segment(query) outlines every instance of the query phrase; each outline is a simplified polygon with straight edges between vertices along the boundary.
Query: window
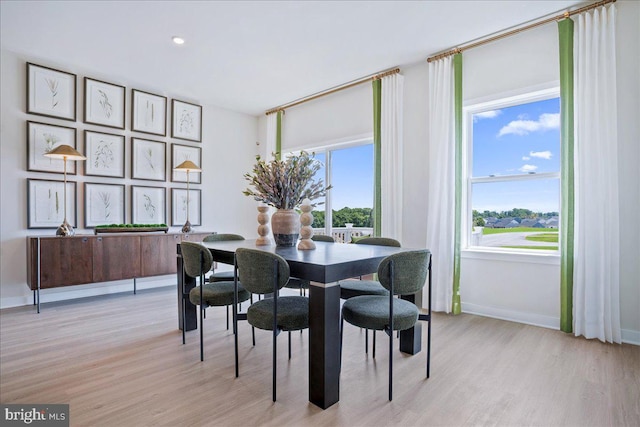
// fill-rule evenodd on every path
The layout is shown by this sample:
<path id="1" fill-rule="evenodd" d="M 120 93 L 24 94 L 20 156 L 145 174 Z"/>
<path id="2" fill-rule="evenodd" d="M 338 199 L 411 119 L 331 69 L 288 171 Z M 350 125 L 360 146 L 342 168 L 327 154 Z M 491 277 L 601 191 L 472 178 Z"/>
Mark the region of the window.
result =
<path id="1" fill-rule="evenodd" d="M 487 247 L 507 252 L 558 251 L 560 203 L 560 104 L 557 88 L 465 107 L 466 172 L 464 233 L 467 248 Z"/>
<path id="2" fill-rule="evenodd" d="M 313 211 L 314 221 L 312 225 L 316 233 L 331 235 L 339 242 L 349 242 L 353 236 L 371 235 L 373 231 L 373 202 L 374 180 L 373 144 L 370 138 L 364 140 L 313 150 L 307 150 L 315 153 L 315 158 L 325 165 L 316 173 L 322 178 L 326 185 L 332 185 L 332 189 L 327 194 L 325 200 L 317 200 L 314 202 L 325 202 Z"/>

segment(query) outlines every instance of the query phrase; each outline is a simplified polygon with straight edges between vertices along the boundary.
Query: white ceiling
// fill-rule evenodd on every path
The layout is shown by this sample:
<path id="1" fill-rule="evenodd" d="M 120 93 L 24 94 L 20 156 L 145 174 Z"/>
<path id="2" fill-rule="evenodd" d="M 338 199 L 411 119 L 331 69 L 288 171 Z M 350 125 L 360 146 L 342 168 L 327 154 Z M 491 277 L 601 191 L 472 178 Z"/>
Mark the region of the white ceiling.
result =
<path id="1" fill-rule="evenodd" d="M 268 109 L 388 68 L 415 64 L 440 51 L 584 3 L 578 1 L 358 1 L 15 1 L 1 0 L 1 48 L 38 59 L 44 65 L 63 64 L 65 71 L 89 70 L 96 74 L 90 76 L 115 83 L 137 84 L 136 88 L 180 97 L 185 100 L 214 105 L 241 112 L 257 115 Z M 176 34 L 186 39 L 184 46 L 174 45 L 170 39 Z"/>

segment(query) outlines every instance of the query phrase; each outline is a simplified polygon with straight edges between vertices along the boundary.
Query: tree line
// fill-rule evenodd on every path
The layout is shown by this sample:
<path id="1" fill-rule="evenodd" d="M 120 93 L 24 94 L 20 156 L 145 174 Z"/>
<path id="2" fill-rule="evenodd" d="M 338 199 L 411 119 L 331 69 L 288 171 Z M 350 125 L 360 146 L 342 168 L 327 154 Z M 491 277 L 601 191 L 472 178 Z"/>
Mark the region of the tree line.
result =
<path id="1" fill-rule="evenodd" d="M 373 212 L 372 208 L 353 208 L 345 207 L 339 210 L 332 210 L 332 227 L 345 227 L 345 224 L 352 223 L 354 227 L 364 227 L 373 228 Z M 325 227 L 325 214 L 324 210 L 312 211 L 314 219 L 312 227 L 317 228 L 321 228 Z"/>

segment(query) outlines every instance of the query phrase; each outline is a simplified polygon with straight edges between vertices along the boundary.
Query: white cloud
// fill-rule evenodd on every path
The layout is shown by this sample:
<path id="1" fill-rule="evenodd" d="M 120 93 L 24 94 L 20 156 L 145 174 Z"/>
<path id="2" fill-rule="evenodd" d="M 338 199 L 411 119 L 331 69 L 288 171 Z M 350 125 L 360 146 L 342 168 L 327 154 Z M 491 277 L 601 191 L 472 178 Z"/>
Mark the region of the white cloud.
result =
<path id="1" fill-rule="evenodd" d="M 520 168 L 518 169 L 522 172 L 526 173 L 530 172 L 534 172 L 538 167 L 534 165 L 525 164 Z"/>
<path id="2" fill-rule="evenodd" d="M 530 160 L 530 157 L 526 156 L 523 156 L 522 159 L 523 161 L 527 161 Z"/>
<path id="3" fill-rule="evenodd" d="M 500 130 L 498 136 L 501 136 L 509 134 L 522 135 L 526 135 L 533 132 L 544 131 L 559 128 L 560 122 L 560 117 L 559 113 L 547 113 L 539 115 L 538 121 L 521 119 L 512 121 Z"/>
<path id="4" fill-rule="evenodd" d="M 475 122 L 481 119 L 491 119 L 496 117 L 503 113 L 502 112 L 501 110 L 489 110 L 491 111 L 487 111 L 479 113 L 474 114 L 473 117 L 474 122 Z"/>
<path id="5" fill-rule="evenodd" d="M 547 151 L 535 152 L 532 151 L 528 154 L 532 157 L 540 158 L 543 159 L 547 159 L 547 160 L 551 159 L 552 155 L 553 154 L 549 151 Z M 528 160 L 529 160 L 529 158 L 525 159 Z M 524 156 L 523 159 L 524 160 L 525 160 Z"/>

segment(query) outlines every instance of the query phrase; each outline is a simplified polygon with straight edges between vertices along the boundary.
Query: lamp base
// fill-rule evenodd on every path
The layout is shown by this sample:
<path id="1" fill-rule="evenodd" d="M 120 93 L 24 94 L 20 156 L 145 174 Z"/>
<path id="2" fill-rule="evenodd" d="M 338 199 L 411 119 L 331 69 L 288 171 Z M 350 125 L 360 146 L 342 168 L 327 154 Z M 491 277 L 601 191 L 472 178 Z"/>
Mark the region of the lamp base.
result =
<path id="1" fill-rule="evenodd" d="M 57 236 L 71 236 L 75 235 L 75 231 L 73 227 L 68 223 L 66 219 L 65 219 L 61 225 L 57 228 L 56 233 Z"/>
<path id="2" fill-rule="evenodd" d="M 183 227 L 182 228 L 182 232 L 184 233 L 188 233 L 192 231 L 191 223 L 187 220 Z"/>

